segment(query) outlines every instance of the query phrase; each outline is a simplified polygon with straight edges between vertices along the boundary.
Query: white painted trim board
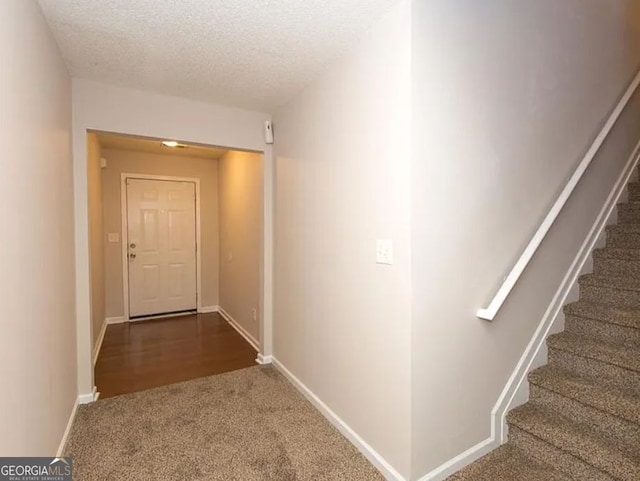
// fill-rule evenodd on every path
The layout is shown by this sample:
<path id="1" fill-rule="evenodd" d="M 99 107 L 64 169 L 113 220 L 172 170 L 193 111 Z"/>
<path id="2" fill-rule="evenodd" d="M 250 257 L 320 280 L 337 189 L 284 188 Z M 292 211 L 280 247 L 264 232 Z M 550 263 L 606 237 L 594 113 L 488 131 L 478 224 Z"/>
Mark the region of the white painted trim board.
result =
<path id="1" fill-rule="evenodd" d="M 76 398 L 68 420 L 67 425 L 64 432 L 57 451 L 56 453 L 56 457 L 62 457 L 64 453 L 73 424 L 75 420 L 76 415 L 79 402 L 78 398 Z"/>
<path id="2" fill-rule="evenodd" d="M 95 386 L 94 386 L 91 393 L 84 394 L 80 394 L 78 397 L 78 403 L 81 404 L 89 404 L 98 400 L 99 394 L 97 391 L 97 387 Z"/>
<path id="3" fill-rule="evenodd" d="M 108 323 L 107 319 L 105 319 L 102 324 L 102 326 L 100 331 L 99 336 L 94 347 L 93 358 L 93 363 L 94 369 L 102 346 Z"/>
<path id="4" fill-rule="evenodd" d="M 343 420 L 333 411 L 316 395 L 279 361 L 273 356 L 273 365 L 310 401 L 312 405 L 366 457 L 383 475 L 388 481 L 406 481 L 404 477 L 397 471 L 359 435 Z"/>
<path id="5" fill-rule="evenodd" d="M 219 306 L 215 305 L 216 306 L 205 306 L 201 307 L 198 311 L 198 313 L 212 313 L 219 312 Z"/>
<path id="6" fill-rule="evenodd" d="M 222 307 L 218 305 L 218 312 L 247 342 L 252 345 L 256 351 L 260 352 L 260 345 L 257 339 L 252 335 L 236 320 Z"/>

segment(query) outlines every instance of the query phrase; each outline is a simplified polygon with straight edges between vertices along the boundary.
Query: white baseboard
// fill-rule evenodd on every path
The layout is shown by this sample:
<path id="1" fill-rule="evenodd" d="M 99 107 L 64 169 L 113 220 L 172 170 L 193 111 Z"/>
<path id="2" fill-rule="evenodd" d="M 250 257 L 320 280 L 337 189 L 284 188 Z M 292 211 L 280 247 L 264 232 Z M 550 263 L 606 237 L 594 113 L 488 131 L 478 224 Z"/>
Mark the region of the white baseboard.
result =
<path id="1" fill-rule="evenodd" d="M 433 470 L 419 479 L 419 481 L 441 481 L 468 465 L 500 446 L 499 442 L 494 437 L 490 437 L 472 447 Z"/>
<path id="2" fill-rule="evenodd" d="M 256 351 L 260 352 L 259 342 L 242 326 L 223 308 L 219 305 L 218 311 L 221 316 L 241 335 L 253 346 Z"/>
<path id="3" fill-rule="evenodd" d="M 264 356 L 263 354 L 259 353 L 256 359 L 256 363 L 261 365 L 265 365 L 272 364 L 273 362 L 273 356 L 271 355 Z"/>
<path id="4" fill-rule="evenodd" d="M 305 385 L 274 357 L 272 357 L 273 365 L 314 405 L 326 419 L 340 431 L 384 476 L 388 481 L 406 481 L 404 477 L 398 472 L 378 453 L 367 443 L 345 422 L 325 404 Z"/>
<path id="5" fill-rule="evenodd" d="M 66 448 L 68 440 L 75 418 L 77 410 L 79 403 L 78 399 L 76 399 L 73 406 L 67 425 L 64 432 L 55 457 L 62 457 Z"/>
<path id="6" fill-rule="evenodd" d="M 87 394 L 82 394 L 78 396 L 78 404 L 88 404 L 97 401 L 99 394 L 97 391 L 97 387 L 95 385 L 92 392 Z"/>
<path id="7" fill-rule="evenodd" d="M 99 354 L 104 338 L 108 324 L 108 322 L 106 318 L 103 322 L 99 335 L 99 336 L 94 347 L 93 358 L 93 366 L 95 367 Z"/>
<path id="8" fill-rule="evenodd" d="M 203 306 L 198 309 L 198 313 L 212 313 L 219 312 L 219 306 L 215 305 L 217 306 Z"/>
<path id="9" fill-rule="evenodd" d="M 118 324 L 123 323 L 128 321 L 122 316 L 118 316 L 116 317 L 107 317 L 106 319 L 106 323 L 109 324 Z"/>
<path id="10" fill-rule="evenodd" d="M 492 437 L 500 444 L 506 442 L 507 433 L 506 418 L 507 412 L 526 400 L 520 395 L 515 403 L 516 396 L 530 371 L 535 368 L 534 363 L 555 323 L 562 314 L 562 309 L 569 295 L 575 287 L 585 265 L 590 258 L 593 249 L 604 230 L 615 209 L 617 203 L 625 191 L 626 186 L 634 172 L 640 156 L 640 143 L 639 141 L 627 162 L 621 174 L 614 185 L 606 201 L 550 303 L 536 330 L 508 381 L 491 413 Z"/>

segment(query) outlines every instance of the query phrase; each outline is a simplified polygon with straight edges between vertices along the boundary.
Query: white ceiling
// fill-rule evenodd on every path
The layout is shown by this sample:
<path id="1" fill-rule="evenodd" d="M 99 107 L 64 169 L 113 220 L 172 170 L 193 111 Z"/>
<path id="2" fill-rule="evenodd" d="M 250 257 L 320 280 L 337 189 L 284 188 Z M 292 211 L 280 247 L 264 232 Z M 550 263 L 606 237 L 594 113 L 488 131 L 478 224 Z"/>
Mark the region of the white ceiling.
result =
<path id="1" fill-rule="evenodd" d="M 166 147 L 161 144 L 161 139 L 155 139 L 124 135 L 99 132 L 95 132 L 101 147 L 104 149 L 111 149 L 167 155 L 174 155 L 184 157 L 200 158 L 217 160 L 225 154 L 228 150 L 214 147 L 184 143 L 180 142 L 185 148 L 176 148 Z"/>
<path id="2" fill-rule="evenodd" d="M 61 49 L 72 76 L 161 93 L 267 112 L 271 112 L 301 90 L 380 16 L 399 0 L 96 0 L 38 0 Z"/>

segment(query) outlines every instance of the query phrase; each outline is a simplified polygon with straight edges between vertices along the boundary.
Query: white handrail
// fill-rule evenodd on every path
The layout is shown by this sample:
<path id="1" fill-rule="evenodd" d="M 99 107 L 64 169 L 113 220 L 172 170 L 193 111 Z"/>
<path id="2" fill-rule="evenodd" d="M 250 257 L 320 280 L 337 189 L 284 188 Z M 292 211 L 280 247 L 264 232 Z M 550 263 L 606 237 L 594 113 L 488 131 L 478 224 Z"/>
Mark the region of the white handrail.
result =
<path id="1" fill-rule="evenodd" d="M 546 216 L 533 237 L 508 275 L 487 308 L 477 310 L 477 317 L 491 321 L 503 304 L 554 222 L 578 183 L 633 95 L 640 84 L 640 70 L 638 72 L 599 133 L 560 194 L 558 198 Z"/>

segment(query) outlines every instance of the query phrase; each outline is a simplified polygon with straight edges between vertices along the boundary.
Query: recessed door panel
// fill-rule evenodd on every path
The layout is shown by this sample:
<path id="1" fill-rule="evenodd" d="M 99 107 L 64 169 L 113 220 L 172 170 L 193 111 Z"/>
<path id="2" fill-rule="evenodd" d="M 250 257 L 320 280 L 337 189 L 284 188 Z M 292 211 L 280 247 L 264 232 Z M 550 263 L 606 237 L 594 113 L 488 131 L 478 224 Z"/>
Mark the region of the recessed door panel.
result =
<path id="1" fill-rule="evenodd" d="M 160 296 L 159 273 L 159 265 L 145 265 L 141 267 L 143 272 L 142 278 L 143 284 L 142 295 L 144 301 L 158 301 Z"/>
<path id="2" fill-rule="evenodd" d="M 141 223 L 141 238 L 138 249 L 144 249 L 145 252 L 157 252 L 159 249 L 159 227 L 158 223 L 159 219 L 159 212 L 155 209 L 145 209 L 141 211 L 142 220 Z"/>
<path id="3" fill-rule="evenodd" d="M 184 281 L 185 268 L 184 264 L 180 263 L 173 263 L 169 265 L 169 296 L 172 298 L 178 298 L 184 296 L 184 291 L 183 289 L 185 284 Z"/>
<path id="4" fill-rule="evenodd" d="M 188 215 L 183 211 L 171 210 L 168 212 L 169 232 L 169 249 L 174 252 L 184 251 L 190 247 L 184 243 L 184 228 Z"/>
<path id="5" fill-rule="evenodd" d="M 139 179 L 127 179 L 127 230 L 128 244 L 129 314 L 130 318 L 173 312 L 196 310 L 196 242 L 195 183 Z"/>

